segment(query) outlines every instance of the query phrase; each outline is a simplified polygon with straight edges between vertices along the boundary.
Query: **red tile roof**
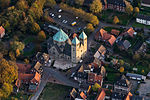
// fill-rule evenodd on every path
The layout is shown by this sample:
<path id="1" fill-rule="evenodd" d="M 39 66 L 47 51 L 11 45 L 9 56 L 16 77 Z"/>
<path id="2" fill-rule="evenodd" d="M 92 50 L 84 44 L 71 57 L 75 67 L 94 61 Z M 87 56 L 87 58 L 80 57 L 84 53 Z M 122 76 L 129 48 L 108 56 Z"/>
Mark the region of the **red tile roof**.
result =
<path id="1" fill-rule="evenodd" d="M 130 100 L 130 96 L 131 98 L 133 96 L 131 92 L 130 91 L 125 99 L 126 100 Z"/>
<path id="2" fill-rule="evenodd" d="M 119 30 L 113 29 L 112 28 L 111 33 L 118 36 L 120 32 Z"/>
<path id="3" fill-rule="evenodd" d="M 78 36 L 75 32 L 72 37 L 74 37 L 72 38 L 78 37 Z"/>
<path id="4" fill-rule="evenodd" d="M 132 27 L 130 28 L 129 28 L 127 32 L 129 36 L 133 37 L 134 32 L 135 32 Z"/>
<path id="5" fill-rule="evenodd" d="M 95 38 L 96 39 L 100 38 L 98 37 L 101 36 L 103 40 L 107 40 L 111 37 L 110 34 L 106 33 L 108 32 L 103 29 L 101 29 L 96 33 Z"/>
<path id="6" fill-rule="evenodd" d="M 95 82 L 100 83 L 104 80 L 103 79 L 103 76 L 102 75 L 98 75 L 95 73 L 88 73 L 88 82 L 95 83 Z M 102 84 L 100 84 L 100 85 L 101 85 Z"/>
<path id="7" fill-rule="evenodd" d="M 0 30 L 0 35 L 4 33 L 5 31 L 5 30 L 1 25 Z"/>
<path id="8" fill-rule="evenodd" d="M 106 94 L 104 90 L 102 89 L 96 100 L 104 100 Z"/>
<path id="9" fill-rule="evenodd" d="M 31 67 L 31 65 L 29 64 L 25 64 L 17 63 L 18 68 L 18 72 L 21 73 L 25 73 L 30 71 Z"/>
<path id="10" fill-rule="evenodd" d="M 41 75 L 40 74 L 36 72 L 34 77 L 31 81 L 31 83 L 40 83 Z"/>
<path id="11" fill-rule="evenodd" d="M 91 69 L 92 65 L 94 68 L 98 68 L 98 64 L 97 64 L 93 62 L 88 65 Z"/>
<path id="12" fill-rule="evenodd" d="M 83 100 L 86 100 L 87 96 L 83 93 L 85 92 L 81 92 L 80 95 L 81 96 Z"/>
<path id="13" fill-rule="evenodd" d="M 115 36 L 111 35 L 111 37 L 108 41 L 111 45 L 111 46 L 115 43 L 116 39 Z"/>
<path id="14" fill-rule="evenodd" d="M 32 78 L 33 80 L 34 74 L 29 74 L 19 73 L 18 75 L 18 79 L 24 82 L 24 83 L 27 82 L 29 82 Z"/>

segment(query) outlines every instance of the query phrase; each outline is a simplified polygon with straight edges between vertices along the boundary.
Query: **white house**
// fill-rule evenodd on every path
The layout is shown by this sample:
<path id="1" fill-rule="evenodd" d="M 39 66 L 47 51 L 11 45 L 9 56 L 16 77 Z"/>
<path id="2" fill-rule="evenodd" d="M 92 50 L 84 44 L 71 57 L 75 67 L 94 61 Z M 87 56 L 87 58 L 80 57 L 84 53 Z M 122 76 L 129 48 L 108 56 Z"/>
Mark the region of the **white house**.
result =
<path id="1" fill-rule="evenodd" d="M 138 15 L 136 18 L 136 22 L 142 24 L 146 25 L 150 25 L 150 16 L 142 15 Z"/>

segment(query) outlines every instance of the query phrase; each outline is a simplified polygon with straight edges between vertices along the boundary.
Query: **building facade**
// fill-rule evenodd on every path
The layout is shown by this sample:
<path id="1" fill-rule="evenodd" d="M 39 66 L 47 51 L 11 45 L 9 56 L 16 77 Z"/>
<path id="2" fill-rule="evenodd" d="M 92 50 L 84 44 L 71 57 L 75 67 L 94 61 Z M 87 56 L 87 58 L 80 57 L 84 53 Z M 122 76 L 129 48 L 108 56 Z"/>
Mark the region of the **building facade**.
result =
<path id="1" fill-rule="evenodd" d="M 72 41 L 71 41 L 66 33 L 61 29 L 53 36 L 53 38 L 50 37 L 47 42 L 48 53 L 53 56 L 53 57 L 59 59 L 57 58 L 69 60 L 74 63 L 78 63 L 85 55 L 87 51 L 87 35 L 83 32 L 79 35 L 79 39 L 76 37 L 73 38 Z"/>

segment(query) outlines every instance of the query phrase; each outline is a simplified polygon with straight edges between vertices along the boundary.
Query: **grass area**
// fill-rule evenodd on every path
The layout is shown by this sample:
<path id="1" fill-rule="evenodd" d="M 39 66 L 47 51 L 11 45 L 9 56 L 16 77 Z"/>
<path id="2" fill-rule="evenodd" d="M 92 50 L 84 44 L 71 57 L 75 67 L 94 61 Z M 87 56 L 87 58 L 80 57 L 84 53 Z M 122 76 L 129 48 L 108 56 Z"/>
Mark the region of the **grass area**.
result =
<path id="1" fill-rule="evenodd" d="M 105 30 L 110 33 L 112 29 L 115 29 L 120 31 L 120 33 L 125 29 L 120 28 L 110 27 L 104 27 L 104 31 Z"/>
<path id="2" fill-rule="evenodd" d="M 123 25 L 127 25 L 131 19 L 132 17 L 133 16 L 128 16 L 126 13 L 114 11 L 112 10 L 106 10 L 102 12 L 101 19 L 107 22 L 108 23 L 113 23 L 113 19 L 115 15 L 116 16 L 119 18 L 120 22 L 119 24 Z"/>
<path id="3" fill-rule="evenodd" d="M 112 73 L 108 72 L 107 74 L 107 78 L 109 83 L 113 83 L 117 81 L 120 76 L 120 73 Z"/>
<path id="4" fill-rule="evenodd" d="M 23 56 L 27 57 L 28 56 L 32 56 L 35 52 L 35 46 L 31 51 L 27 52 L 25 52 L 24 51 Z"/>
<path id="5" fill-rule="evenodd" d="M 28 37 L 24 40 L 25 45 L 26 44 L 27 44 L 34 41 L 36 39 L 32 36 Z"/>
<path id="6" fill-rule="evenodd" d="M 12 94 L 6 99 L 1 99 L 4 100 L 28 100 L 30 96 L 31 95 L 28 95 L 24 94 L 20 92 L 16 94 Z"/>
<path id="7" fill-rule="evenodd" d="M 144 28 L 144 27 L 149 29 L 150 27 L 150 26 L 142 24 L 136 22 L 132 24 L 133 27 L 137 27 Z"/>
<path id="8" fill-rule="evenodd" d="M 61 85 L 56 84 L 48 83 L 44 89 L 42 93 L 39 98 L 39 100 L 65 100 L 65 98 L 64 97 L 69 94 L 69 90 L 71 90 L 71 87 L 69 87 Z"/>

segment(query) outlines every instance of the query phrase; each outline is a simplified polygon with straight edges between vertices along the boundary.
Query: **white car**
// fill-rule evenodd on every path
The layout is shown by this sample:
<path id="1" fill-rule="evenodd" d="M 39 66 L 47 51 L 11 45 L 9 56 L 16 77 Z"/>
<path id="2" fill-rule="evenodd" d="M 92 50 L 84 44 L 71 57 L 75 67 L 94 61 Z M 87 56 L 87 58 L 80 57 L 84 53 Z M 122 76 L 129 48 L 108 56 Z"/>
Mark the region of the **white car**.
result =
<path id="1" fill-rule="evenodd" d="M 61 15 L 58 15 L 58 18 L 61 18 Z"/>
<path id="2" fill-rule="evenodd" d="M 62 12 L 62 9 L 59 9 L 58 12 Z"/>
<path id="3" fill-rule="evenodd" d="M 79 17 L 76 17 L 77 20 Z"/>
<path id="4" fill-rule="evenodd" d="M 55 15 L 54 14 L 51 15 L 54 19 Z"/>
<path id="5" fill-rule="evenodd" d="M 63 22 L 66 24 L 68 21 Z"/>

